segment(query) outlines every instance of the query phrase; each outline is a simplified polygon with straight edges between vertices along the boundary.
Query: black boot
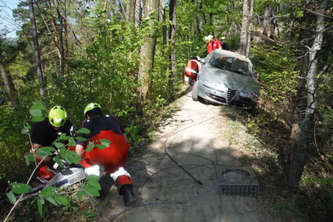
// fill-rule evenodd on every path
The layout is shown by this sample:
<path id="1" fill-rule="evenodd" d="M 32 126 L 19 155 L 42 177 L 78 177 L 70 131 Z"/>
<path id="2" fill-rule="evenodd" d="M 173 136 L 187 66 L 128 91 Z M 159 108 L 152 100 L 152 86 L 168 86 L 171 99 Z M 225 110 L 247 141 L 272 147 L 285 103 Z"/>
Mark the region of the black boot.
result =
<path id="1" fill-rule="evenodd" d="M 120 196 L 121 194 L 124 198 L 124 204 L 125 206 L 129 206 L 133 205 L 136 201 L 137 200 L 133 192 L 133 190 L 132 185 L 128 184 L 126 184 L 122 186 L 120 190 Z"/>
<path id="2" fill-rule="evenodd" d="M 104 174 L 101 178 L 100 176 L 100 180 L 98 181 L 101 187 L 101 190 L 99 190 L 100 195 L 99 197 L 95 197 L 97 201 L 98 202 L 103 201 L 108 193 L 109 193 L 111 187 L 114 183 L 113 179 L 107 174 Z"/>

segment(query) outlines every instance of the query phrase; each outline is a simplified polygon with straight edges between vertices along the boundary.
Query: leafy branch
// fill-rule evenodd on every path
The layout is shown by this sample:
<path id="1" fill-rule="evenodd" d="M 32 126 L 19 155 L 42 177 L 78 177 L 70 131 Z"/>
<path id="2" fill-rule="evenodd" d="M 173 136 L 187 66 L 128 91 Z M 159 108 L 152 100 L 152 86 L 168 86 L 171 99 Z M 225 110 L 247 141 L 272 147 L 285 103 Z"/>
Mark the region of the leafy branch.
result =
<path id="1" fill-rule="evenodd" d="M 36 166 L 26 183 L 14 183 L 10 184 L 11 187 L 6 190 L 6 195 L 10 202 L 14 205 L 6 217 L 5 221 L 7 221 L 9 217 L 19 202 L 25 199 L 23 197 L 31 191 L 31 187 L 29 184 L 35 172 L 43 161 L 48 156 L 54 156 L 52 159 L 62 167 L 65 167 L 61 159 L 65 160 L 70 164 L 80 164 L 80 156 L 74 151 L 65 149 L 69 146 L 75 146 L 77 141 L 87 141 L 87 138 L 76 136 L 67 136 L 64 132 L 54 141 L 52 146 L 39 148 L 25 155 L 26 164 L 28 165 L 32 162 L 36 162 L 34 155 L 44 156 L 40 162 Z M 46 200 L 56 206 L 68 205 L 71 201 L 60 193 L 58 188 L 50 186 L 48 187 L 45 186 L 38 194 L 37 201 L 39 213 L 41 217 L 43 213 L 43 206 Z M 86 183 L 79 187 L 76 194 L 79 200 L 82 200 L 83 195 L 94 197 L 100 196 L 99 191 L 101 187 L 98 181 L 101 177 L 94 175 L 90 175 L 85 178 Z M 46 109 L 41 102 L 35 102 L 30 109 L 31 119 L 30 119 L 33 123 L 45 120 L 41 111 Z M 91 150 L 95 147 L 102 149 L 108 146 L 111 142 L 105 139 L 101 139 L 97 145 L 97 141 L 89 142 L 87 152 Z M 30 146 L 32 147 L 32 143 L 30 133 L 32 127 L 26 122 L 23 127 L 22 134 L 27 134 L 29 137 Z M 77 131 L 75 135 L 79 134 L 90 134 L 90 129 L 82 128 Z M 21 195 L 17 200 L 15 194 Z M 69 141 L 66 145 L 61 141 Z M 37 195 L 30 195 L 29 197 Z"/>

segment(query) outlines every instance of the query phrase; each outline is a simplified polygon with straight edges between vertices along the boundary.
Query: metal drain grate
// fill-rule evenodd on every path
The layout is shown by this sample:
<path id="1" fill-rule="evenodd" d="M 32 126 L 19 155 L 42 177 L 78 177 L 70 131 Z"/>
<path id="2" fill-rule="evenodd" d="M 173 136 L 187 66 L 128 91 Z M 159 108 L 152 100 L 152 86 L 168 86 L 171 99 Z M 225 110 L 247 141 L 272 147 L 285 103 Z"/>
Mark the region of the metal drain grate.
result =
<path id="1" fill-rule="evenodd" d="M 217 177 L 219 185 L 219 189 L 222 195 L 239 195 L 243 196 L 252 195 L 256 197 L 258 196 L 259 189 L 259 185 L 255 175 L 253 169 L 249 167 L 218 167 L 217 172 L 218 173 Z"/>

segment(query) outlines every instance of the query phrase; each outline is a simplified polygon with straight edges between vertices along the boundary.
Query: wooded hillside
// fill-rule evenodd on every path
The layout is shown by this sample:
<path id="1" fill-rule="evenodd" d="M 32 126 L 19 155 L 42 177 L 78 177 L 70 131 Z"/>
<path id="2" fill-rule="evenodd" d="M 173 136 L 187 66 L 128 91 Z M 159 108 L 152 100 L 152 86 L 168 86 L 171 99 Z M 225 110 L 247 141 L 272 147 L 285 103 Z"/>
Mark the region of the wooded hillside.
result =
<path id="1" fill-rule="evenodd" d="M 202 38 L 210 34 L 219 39 L 224 36 L 231 50 L 249 56 L 254 64 L 255 70 L 260 76 L 261 93 L 258 103 L 257 116 L 249 115 L 247 125 L 249 131 L 267 145 L 279 150 L 276 163 L 280 170 L 277 174 L 283 178 L 281 183 L 293 188 L 308 191 L 320 199 L 327 217 L 333 218 L 332 166 L 333 160 L 333 99 L 332 62 L 333 56 L 332 1 L 326 0 L 311 1 L 299 0 L 240 0 L 172 0 L 168 1 L 150 0 L 36 0 L 23 0 L 13 11 L 12 15 L 20 26 L 16 33 L 18 41 L 9 41 L 6 36 L 9 30 L 3 27 L 0 34 L 0 69 L 1 73 L 0 114 L 0 187 L 3 194 L 9 182 L 17 181 L 30 175 L 31 167 L 26 167 L 24 155 L 29 152 L 29 137 L 21 132 L 26 124 L 31 125 L 29 110 L 33 102 L 40 101 L 46 106 L 44 117 L 52 106 L 61 105 L 65 107 L 76 129 L 84 119 L 83 108 L 90 102 L 99 102 L 106 111 L 118 117 L 124 125 L 134 148 L 149 141 L 149 133 L 159 121 L 163 108 L 177 97 L 183 85 L 183 74 L 187 61 L 194 56 L 206 57 L 206 45 Z M 0 2 L 1 7 L 5 7 L 4 2 Z"/>

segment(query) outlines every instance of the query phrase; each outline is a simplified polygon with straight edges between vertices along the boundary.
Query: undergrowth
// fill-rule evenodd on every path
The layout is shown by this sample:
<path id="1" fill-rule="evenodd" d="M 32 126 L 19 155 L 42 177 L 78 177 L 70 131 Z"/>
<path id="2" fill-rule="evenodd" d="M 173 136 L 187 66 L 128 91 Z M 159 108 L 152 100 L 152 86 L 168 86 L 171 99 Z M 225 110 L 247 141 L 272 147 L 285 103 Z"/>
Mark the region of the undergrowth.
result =
<path id="1" fill-rule="evenodd" d="M 328 160 L 323 162 L 315 153 L 313 147 L 311 150 L 309 161 L 304 170 L 303 175 L 298 189 L 296 190 L 289 187 L 287 181 L 288 175 L 285 174 L 286 161 L 284 161 L 285 155 L 282 153 L 285 147 L 289 145 L 288 136 L 289 131 L 285 124 L 273 115 L 263 111 L 254 117 L 244 112 L 235 112 L 227 117 L 227 125 L 229 126 L 224 134 L 225 139 L 234 149 L 238 149 L 241 154 L 242 163 L 252 167 L 256 173 L 259 184 L 259 190 L 258 204 L 263 213 L 274 221 L 306 221 L 310 222 L 315 221 L 333 221 L 333 180 L 332 167 Z M 240 133 L 244 131 L 246 134 Z"/>

